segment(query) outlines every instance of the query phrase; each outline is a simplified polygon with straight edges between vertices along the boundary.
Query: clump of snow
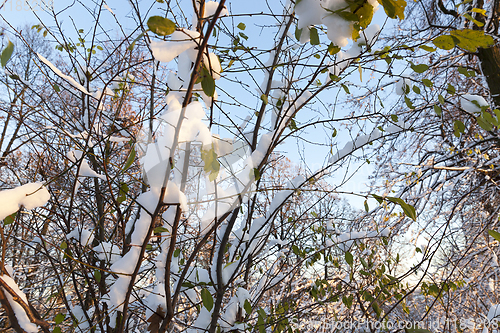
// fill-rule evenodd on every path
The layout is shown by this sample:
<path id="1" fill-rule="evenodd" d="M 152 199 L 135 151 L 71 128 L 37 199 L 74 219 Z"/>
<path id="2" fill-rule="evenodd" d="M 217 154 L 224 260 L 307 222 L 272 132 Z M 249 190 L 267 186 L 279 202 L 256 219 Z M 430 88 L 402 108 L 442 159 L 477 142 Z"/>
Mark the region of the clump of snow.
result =
<path id="1" fill-rule="evenodd" d="M 25 332 L 31 333 L 38 332 L 38 327 L 30 321 L 28 316 L 22 306 L 14 300 L 11 294 L 8 291 L 4 290 L 3 291 L 11 307 L 14 312 L 20 326 Z M 0 279 L 2 279 L 17 295 L 26 305 L 28 302 L 25 294 L 20 290 L 18 286 L 12 278 L 6 275 L 0 275 Z"/>
<path id="2" fill-rule="evenodd" d="M 322 19 L 325 15 L 325 11 L 323 7 L 326 3 L 326 1 L 314 0 L 301 0 L 295 7 L 295 12 L 299 17 L 297 28 L 302 29 L 313 25 L 322 24 Z"/>
<path id="3" fill-rule="evenodd" d="M 412 87 L 412 83 L 410 79 L 406 77 L 402 77 L 404 78 L 400 78 L 396 83 L 396 94 L 399 95 L 403 95 L 410 91 L 410 90 Z"/>
<path id="4" fill-rule="evenodd" d="M 87 95 L 91 95 L 87 90 L 87 89 L 77 82 L 74 78 L 64 74 L 50 62 L 44 57 L 38 53 L 37 54 L 37 55 L 41 61 L 51 69 L 54 73 L 68 82 L 73 86 L 82 92 Z"/>
<path id="5" fill-rule="evenodd" d="M 8 190 L 0 191 L 0 220 L 2 220 L 6 217 L 18 211 L 22 205 L 23 207 L 29 210 L 38 207 L 40 207 L 46 204 L 50 198 L 50 194 L 40 181 L 36 183 L 31 183 Z"/>
<path id="6" fill-rule="evenodd" d="M 273 198 L 269 207 L 268 212 L 266 216 L 268 218 L 273 215 L 275 210 L 280 208 L 284 202 L 288 199 L 299 186 L 305 181 L 305 176 L 300 175 L 296 177 L 292 181 L 287 183 L 284 190 L 279 191 Z"/>
<path id="7" fill-rule="evenodd" d="M 155 59 L 161 62 L 169 62 L 184 52 L 190 49 L 194 49 L 198 44 L 200 34 L 198 32 L 185 29 L 180 29 L 182 30 L 175 31 L 171 36 L 169 41 L 151 41 L 151 48 Z"/>
<path id="8" fill-rule="evenodd" d="M 310 33 L 309 26 L 324 24 L 327 28 L 327 36 L 330 41 L 337 46 L 344 47 L 348 45 L 349 41 L 352 37 L 353 27 L 353 23 L 344 19 L 339 15 L 333 12 L 348 8 L 348 4 L 343 0 L 302 0 L 295 5 L 295 12 L 299 17 L 297 29 L 303 29 L 300 38 L 300 43 L 308 42 Z M 376 28 L 371 28 L 371 30 L 365 29 L 368 41 L 364 40 L 365 44 L 372 41 Z M 377 1 L 371 0 L 367 2 L 376 9 L 378 5 Z"/>
<path id="9" fill-rule="evenodd" d="M 206 1 L 204 5 L 204 11 L 202 17 L 203 18 L 208 18 L 212 17 L 215 13 L 219 5 L 219 3 L 214 1 Z M 221 11 L 219 17 L 227 16 L 228 15 L 228 11 L 226 6 L 224 6 Z M 198 21 L 196 15 L 192 15 L 192 24 L 193 26 L 197 26 Z M 197 8 L 198 12 L 200 10 L 200 6 L 198 1 L 196 1 Z"/>
<path id="10" fill-rule="evenodd" d="M 130 141 L 130 138 L 125 138 L 114 136 L 110 136 L 109 139 L 110 142 L 121 143 L 125 142 Z"/>
<path id="11" fill-rule="evenodd" d="M 74 306 L 69 302 L 71 309 L 72 314 L 74 315 L 77 321 L 79 330 L 82 332 L 86 332 L 90 330 L 90 324 L 85 315 L 84 311 L 80 305 L 74 305 Z M 93 307 L 87 310 L 87 314 L 91 317 L 94 311 Z"/>
<path id="12" fill-rule="evenodd" d="M 201 307 L 200 313 L 195 321 L 191 326 L 195 328 L 189 328 L 186 332 L 191 333 L 205 332 L 208 327 L 209 326 L 211 321 L 212 313 L 208 311 L 205 307 Z"/>
<path id="13" fill-rule="evenodd" d="M 112 244 L 108 242 L 102 242 L 97 246 L 92 249 L 96 252 L 96 253 L 99 259 L 108 262 L 112 264 L 116 262 L 117 260 L 121 258 L 121 254 L 120 248 L 116 245 Z"/>
<path id="14" fill-rule="evenodd" d="M 465 94 L 460 97 L 460 101 L 462 108 L 466 111 L 470 113 L 481 112 L 481 107 L 487 106 L 489 105 L 486 101 L 482 96 L 467 94 Z"/>
<path id="15" fill-rule="evenodd" d="M 487 318 L 490 322 L 491 321 L 495 318 L 499 317 L 500 315 L 500 304 L 493 304 L 490 308 L 490 309 L 488 313 Z"/>
<path id="16" fill-rule="evenodd" d="M 220 74 L 222 70 L 220 62 L 218 56 L 213 53 L 209 53 L 209 54 L 208 58 L 204 53 L 203 62 L 204 64 L 207 69 L 210 69 L 210 71 L 214 79 L 216 80 L 220 79 Z"/>
<path id="17" fill-rule="evenodd" d="M 342 149 L 338 151 L 338 153 L 334 155 L 329 159 L 329 163 L 334 163 L 340 160 L 346 156 L 350 154 L 355 150 L 372 141 L 377 139 L 381 137 L 380 131 L 376 128 L 368 135 L 360 135 L 353 141 L 348 141 Z"/>
<path id="18" fill-rule="evenodd" d="M 149 319 L 155 312 L 158 308 L 159 307 L 164 311 L 166 310 L 165 285 L 162 283 L 157 284 L 154 289 L 146 299 L 146 318 Z"/>
<path id="19" fill-rule="evenodd" d="M 333 244 L 337 244 L 341 250 L 346 251 L 350 248 L 354 241 L 362 239 L 380 237 L 386 237 L 390 234 L 390 229 L 386 228 L 380 231 L 372 231 L 368 232 L 364 231 L 352 231 L 340 234 L 336 236 L 331 236 L 331 240 L 327 240 L 327 246 L 333 246 Z"/>
<path id="20" fill-rule="evenodd" d="M 82 160 L 80 166 L 78 170 L 78 176 L 81 177 L 96 177 L 105 181 L 106 177 L 105 175 L 101 175 L 99 174 L 90 167 L 88 163 L 85 159 L 82 159 L 83 153 L 82 151 L 76 150 L 71 150 L 67 155 L 68 158 L 71 162 L 76 163 L 81 160 Z"/>
<path id="21" fill-rule="evenodd" d="M 238 309 L 238 298 L 235 296 L 233 296 L 228 303 L 228 304 L 224 310 L 223 314 L 222 314 L 219 322 L 224 332 L 226 332 L 230 331 L 236 320 Z"/>
<path id="22" fill-rule="evenodd" d="M 131 276 L 139 263 L 141 247 L 147 236 L 151 222 L 151 216 L 142 208 L 140 217 L 134 226 L 134 231 L 131 237 L 131 245 L 135 245 L 122 257 L 115 261 L 110 268 L 114 272 L 120 276 L 118 278 L 111 287 L 108 296 L 109 296 L 108 307 L 112 310 L 110 324 L 113 328 L 115 326 L 116 322 L 117 311 L 123 311 L 123 306 L 126 296 L 127 291 L 131 283 L 133 283 Z M 148 203 L 149 199 L 154 198 L 157 194 L 152 191 L 141 194 L 143 202 L 147 205 L 152 205 L 152 203 Z"/>
<path id="23" fill-rule="evenodd" d="M 213 16 L 215 13 L 219 5 L 219 3 L 215 1 L 207 1 L 209 2 L 205 2 L 204 13 L 203 18 L 207 18 Z M 220 17 L 228 15 L 228 12 L 226 6 L 224 6 L 219 16 Z"/>
<path id="24" fill-rule="evenodd" d="M 349 41 L 348 39 L 352 36 L 353 27 L 353 23 L 343 19 L 339 16 L 335 14 L 332 14 L 327 16 L 323 19 L 323 23 L 327 26 L 327 36 L 330 41 L 334 44 L 340 47 L 344 47 L 348 45 Z"/>
<path id="25" fill-rule="evenodd" d="M 14 275 L 14 270 L 12 266 L 5 264 L 4 267 L 9 275 L 9 276 L 13 277 Z"/>
<path id="26" fill-rule="evenodd" d="M 83 246 L 91 245 L 94 238 L 93 232 L 86 229 L 77 227 L 78 228 L 74 228 L 71 232 L 66 235 L 67 239 L 71 239 L 72 238 L 79 242 Z"/>
<path id="27" fill-rule="evenodd" d="M 360 40 L 357 42 L 361 44 L 372 45 L 374 44 L 380 32 L 381 28 L 378 24 L 372 24 L 369 26 L 364 30 L 360 32 Z"/>

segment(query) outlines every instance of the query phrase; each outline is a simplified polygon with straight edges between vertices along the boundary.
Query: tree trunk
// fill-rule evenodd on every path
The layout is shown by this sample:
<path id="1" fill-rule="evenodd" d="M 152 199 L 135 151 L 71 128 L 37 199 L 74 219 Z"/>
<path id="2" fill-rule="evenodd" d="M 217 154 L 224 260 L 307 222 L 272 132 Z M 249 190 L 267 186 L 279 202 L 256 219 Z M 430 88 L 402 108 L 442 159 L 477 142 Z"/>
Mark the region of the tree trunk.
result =
<path id="1" fill-rule="evenodd" d="M 496 44 L 489 48 L 482 48 L 478 49 L 477 56 L 479 60 L 482 72 L 486 79 L 492 100 L 496 107 L 500 106 L 500 44 Z M 491 32 L 494 36 L 498 35 L 498 27 L 500 16 L 500 0 L 495 0 L 491 6 L 492 16 L 487 25 L 482 28 L 474 24 L 474 28 L 480 29 L 484 29 L 485 32 Z M 475 16 L 478 21 L 484 24 L 486 23 L 484 15 L 477 13 Z M 476 5 L 479 9 L 484 7 L 484 0 L 478 0 Z"/>
<path id="2" fill-rule="evenodd" d="M 479 59 L 482 72 L 486 79 L 491 96 L 496 107 L 500 107 L 500 45 L 498 43 L 492 47 L 478 50 L 477 55 Z"/>

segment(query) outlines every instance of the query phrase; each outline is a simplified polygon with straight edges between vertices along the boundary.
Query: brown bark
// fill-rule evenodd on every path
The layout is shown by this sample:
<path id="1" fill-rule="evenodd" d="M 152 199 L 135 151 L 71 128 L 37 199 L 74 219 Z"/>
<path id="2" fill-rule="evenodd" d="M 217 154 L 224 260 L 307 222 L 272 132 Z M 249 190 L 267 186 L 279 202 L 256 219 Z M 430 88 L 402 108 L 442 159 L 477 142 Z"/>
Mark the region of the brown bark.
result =
<path id="1" fill-rule="evenodd" d="M 483 75 L 485 76 L 492 100 L 496 106 L 500 106 L 500 44 L 496 44 L 489 48 L 482 48 L 478 49 L 477 55 Z M 486 32 L 492 32 L 493 36 L 497 34 L 498 24 L 500 17 L 500 1 L 495 0 L 492 6 L 492 17 L 487 26 L 483 27 Z M 485 17 L 478 13 L 475 18 L 481 23 L 485 24 Z M 484 0 L 479 0 L 476 5 L 479 9 L 484 7 Z M 479 29 L 483 29 L 483 28 L 474 25 L 475 28 Z"/>
<path id="2" fill-rule="evenodd" d="M 495 106 L 500 106 L 500 45 L 497 44 L 492 47 L 478 50 L 477 55 L 480 62 L 481 69 L 486 79 L 491 96 L 494 102 Z"/>

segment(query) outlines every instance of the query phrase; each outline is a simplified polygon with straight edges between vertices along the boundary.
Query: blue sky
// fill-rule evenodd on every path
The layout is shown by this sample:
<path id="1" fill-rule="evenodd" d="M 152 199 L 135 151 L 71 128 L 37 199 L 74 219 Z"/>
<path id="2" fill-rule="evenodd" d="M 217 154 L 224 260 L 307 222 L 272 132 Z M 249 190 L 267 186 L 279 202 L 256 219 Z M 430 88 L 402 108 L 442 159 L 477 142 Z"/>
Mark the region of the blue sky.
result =
<path id="1" fill-rule="evenodd" d="M 66 8 L 68 2 L 61 0 L 27 0 L 31 5 L 31 9 L 25 1 L 21 7 L 21 1 L 8 0 L 0 11 L 0 16 L 5 27 L 6 22 L 14 27 L 21 27 L 26 24 L 31 25 L 36 24 L 40 21 L 49 22 L 49 26 L 53 24 L 49 14 L 40 9 L 53 7 L 59 18 L 64 31 L 76 35 L 75 28 L 87 30 L 93 26 L 92 17 L 81 5 L 75 6 L 80 9 Z M 128 1 L 120 0 L 109 0 L 107 3 L 113 14 L 104 8 L 101 12 L 101 17 L 100 21 L 103 29 L 109 31 L 113 36 L 113 29 L 117 29 L 116 17 L 126 34 L 133 31 L 137 26 L 132 14 L 132 9 Z M 324 164 L 325 160 L 329 155 L 330 147 L 326 146 L 320 147 L 313 145 L 301 145 L 298 150 L 296 142 L 292 141 L 277 148 L 293 161 L 299 164 L 301 157 L 305 159 L 310 169 L 314 171 Z M 238 18 L 234 18 L 234 25 L 241 21 L 245 23 L 247 27 L 245 33 L 249 36 L 248 45 L 257 45 L 261 48 L 270 47 L 273 42 L 272 38 L 263 34 L 258 22 L 251 17 Z M 344 186 L 342 190 L 358 192 L 365 188 L 364 184 L 367 180 L 367 176 L 372 172 L 372 168 L 365 163 L 357 172 L 356 176 Z M 231 13 L 243 13 L 260 12 L 259 7 L 255 1 L 238 1 L 227 3 Z M 143 17 L 148 17 L 152 15 L 161 15 L 164 5 L 153 1 L 142 1 L 140 10 Z M 311 141 L 318 140 L 326 143 L 329 135 L 321 128 L 316 128 L 305 134 Z M 337 138 L 338 148 L 342 148 L 344 144 L 351 137 L 339 127 L 339 134 Z M 348 196 L 349 201 L 357 207 L 362 209 L 364 199 L 356 196 Z M 374 22 L 382 25 L 385 18 L 383 11 L 380 7 L 374 18 Z M 355 85 L 363 85 L 357 71 L 347 79 Z M 333 183 L 337 183 L 342 180 L 346 167 L 336 172 Z M 351 110 L 341 110 L 337 112 L 338 118 L 347 113 Z M 350 170 L 358 169 L 356 165 L 349 165 Z M 371 206 L 375 207 L 375 201 L 371 201 Z M 94 3 L 92 3 L 89 10 L 93 9 Z M 251 103 L 260 103 L 252 99 Z M 276 3 L 279 9 L 282 4 Z M 186 13 L 189 18 L 191 13 Z M 367 77 L 370 73 L 364 73 Z M 268 11 L 267 7 L 262 9 Z M 180 3 L 187 3 L 185 0 Z M 7 31 L 11 30 L 7 26 Z M 301 120 L 300 115 L 297 120 Z"/>

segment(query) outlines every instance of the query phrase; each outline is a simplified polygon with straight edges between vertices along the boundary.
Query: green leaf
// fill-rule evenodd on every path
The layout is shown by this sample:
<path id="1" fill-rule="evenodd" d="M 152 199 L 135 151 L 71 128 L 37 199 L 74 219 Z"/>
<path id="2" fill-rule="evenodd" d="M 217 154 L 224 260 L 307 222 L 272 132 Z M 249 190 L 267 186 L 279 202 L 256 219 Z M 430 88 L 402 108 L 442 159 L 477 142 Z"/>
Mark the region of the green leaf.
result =
<path id="1" fill-rule="evenodd" d="M 10 41 L 9 41 L 6 47 L 2 52 L 0 58 L 2 67 L 5 67 L 7 63 L 11 57 L 14 49 L 14 44 Z"/>
<path id="2" fill-rule="evenodd" d="M 245 30 L 246 29 L 246 25 L 244 23 L 240 22 L 237 26 L 237 28 L 241 30 Z"/>
<path id="3" fill-rule="evenodd" d="M 452 36 L 448 35 L 441 35 L 443 36 L 439 36 L 432 41 L 433 44 L 437 47 L 444 50 L 450 50 L 454 48 L 455 46 L 455 40 Z"/>
<path id="4" fill-rule="evenodd" d="M 417 217 L 415 208 L 411 205 L 406 203 L 403 199 L 399 198 L 391 197 L 386 197 L 387 200 L 394 203 L 398 204 L 403 210 L 404 213 L 413 220 L 414 220 L 415 222 Z"/>
<path id="5" fill-rule="evenodd" d="M 422 45 L 418 47 L 424 50 L 429 52 L 433 52 L 436 51 L 436 48 L 431 47 L 426 45 Z"/>
<path id="6" fill-rule="evenodd" d="M 402 0 L 378 0 L 378 1 L 384 8 L 384 10 L 389 17 L 393 19 L 398 18 L 401 20 L 404 19 L 404 12 L 406 5 L 406 1 Z"/>
<path id="7" fill-rule="evenodd" d="M 419 64 L 417 65 L 411 64 L 411 68 L 417 73 L 422 73 L 428 70 L 429 66 L 425 64 Z"/>
<path id="8" fill-rule="evenodd" d="M 213 78 L 209 72 L 205 67 L 203 67 L 202 72 L 203 77 L 201 83 L 203 91 L 207 96 L 212 97 L 214 96 L 215 90 L 215 82 Z"/>
<path id="9" fill-rule="evenodd" d="M 188 281 L 186 281 L 187 282 L 184 282 L 181 284 L 183 288 L 184 287 L 191 289 L 195 287 L 196 286 Z"/>
<path id="10" fill-rule="evenodd" d="M 212 310 L 214 301 L 212 296 L 208 290 L 204 288 L 201 292 L 201 296 L 203 304 L 208 311 L 210 311 Z"/>
<path id="11" fill-rule="evenodd" d="M 61 333 L 61 328 L 58 326 L 56 326 L 53 330 L 52 332 L 55 333 Z"/>
<path id="12" fill-rule="evenodd" d="M 366 2 L 363 6 L 356 11 L 356 13 L 359 17 L 359 25 L 364 29 L 368 27 L 372 20 L 374 11 L 374 7 L 368 2 Z"/>
<path id="13" fill-rule="evenodd" d="M 405 102 L 408 107 L 408 108 L 413 109 L 415 108 L 412 103 L 410 99 L 406 96 L 404 96 L 404 98 Z"/>
<path id="14" fill-rule="evenodd" d="M 458 69 L 458 72 L 463 75 L 467 77 L 475 76 L 475 72 L 473 71 L 469 71 L 465 68 L 460 66 Z"/>
<path id="15" fill-rule="evenodd" d="M 364 202 L 364 207 L 366 212 L 369 212 L 369 207 L 366 199 Z"/>
<path id="16" fill-rule="evenodd" d="M 63 241 L 60 246 L 61 249 L 63 250 L 67 248 L 67 243 L 64 241 Z"/>
<path id="17" fill-rule="evenodd" d="M 248 300 L 247 298 L 244 303 L 244 310 L 245 310 L 247 314 L 251 314 L 252 310 L 251 304 Z"/>
<path id="18" fill-rule="evenodd" d="M 490 124 L 494 126 L 498 126 L 499 124 L 498 120 L 492 116 L 489 112 L 483 110 L 481 114 L 484 119 L 485 120 Z"/>
<path id="19" fill-rule="evenodd" d="M 345 252 L 345 259 L 348 264 L 352 267 L 353 265 L 353 256 L 350 252 L 346 251 L 348 252 Z"/>
<path id="20" fill-rule="evenodd" d="M 161 36 L 171 35 L 176 29 L 175 23 L 168 19 L 164 17 L 160 16 L 153 16 L 148 19 L 147 24 L 148 28 L 154 33 Z"/>
<path id="21" fill-rule="evenodd" d="M 65 317 L 65 315 L 61 313 L 60 313 L 58 314 L 57 314 L 54 320 L 56 325 L 57 325 L 64 321 Z"/>
<path id="22" fill-rule="evenodd" d="M 495 239 L 500 242 L 500 233 L 496 231 L 492 230 L 488 230 L 489 235 L 493 237 Z"/>
<path id="23" fill-rule="evenodd" d="M 94 276 L 97 283 L 100 283 L 101 279 L 101 272 L 99 270 L 95 270 L 94 272 Z"/>
<path id="24" fill-rule="evenodd" d="M 478 48 L 485 48 L 490 46 L 494 44 L 494 41 L 492 37 L 488 35 L 486 35 L 484 31 L 480 30 L 466 29 L 461 30 L 454 30 L 450 32 L 450 35 L 454 37 L 458 40 L 457 46 L 468 51 L 472 52 L 476 52 Z"/>
<path id="25" fill-rule="evenodd" d="M 169 230 L 168 229 L 161 226 L 160 227 L 156 227 L 154 230 L 154 233 L 157 234 L 165 232 L 169 232 Z"/>
<path id="26" fill-rule="evenodd" d="M 263 310 L 259 309 L 258 314 L 258 319 L 257 324 L 259 332 L 260 333 L 266 333 L 265 325 L 265 321 L 264 320 L 266 316 L 265 312 Z"/>
<path id="27" fill-rule="evenodd" d="M 292 245 L 292 250 L 294 254 L 298 256 L 302 256 L 302 252 L 300 250 L 296 245 Z"/>
<path id="28" fill-rule="evenodd" d="M 60 92 L 60 87 L 56 84 L 54 84 L 53 87 L 56 92 Z"/>
<path id="29" fill-rule="evenodd" d="M 137 41 L 141 39 L 144 35 L 144 33 L 142 33 L 137 36 L 139 37 L 136 37 L 132 43 L 126 48 L 129 50 L 133 50 Z"/>
<path id="30" fill-rule="evenodd" d="M 117 201 L 118 203 L 122 203 L 122 202 L 126 201 L 127 197 L 127 193 L 129 192 L 129 188 L 127 184 L 122 182 L 121 184 L 120 182 L 119 196 L 118 194 Z"/>
<path id="31" fill-rule="evenodd" d="M 382 312 L 382 311 L 378 303 L 378 301 L 377 303 L 376 301 L 372 303 L 372 307 L 378 318 L 379 316 L 380 318 L 380 316 Z"/>
<path id="32" fill-rule="evenodd" d="M 260 172 L 258 168 L 253 168 L 253 176 L 255 181 L 259 180 L 260 178 Z"/>
<path id="33" fill-rule="evenodd" d="M 298 40 L 296 41 L 300 41 L 301 36 L 303 29 L 298 29 L 296 26 L 295 33 L 295 38 Z"/>
<path id="34" fill-rule="evenodd" d="M 489 123 L 481 116 L 477 117 L 476 118 L 476 119 L 478 123 L 481 128 L 487 131 L 491 131 L 493 128 L 493 126 Z"/>
<path id="35" fill-rule="evenodd" d="M 432 81 L 431 81 L 427 79 L 422 79 L 422 83 L 427 87 L 429 87 L 429 88 L 433 86 L 433 85 Z"/>
<path id="36" fill-rule="evenodd" d="M 466 19 L 471 21 L 479 27 L 485 26 L 483 25 L 485 24 L 475 19 L 469 14 L 465 13 L 464 15 L 463 13 L 463 17 L 467 18 Z"/>
<path id="37" fill-rule="evenodd" d="M 13 223 L 17 214 L 17 213 L 17 212 L 10 215 L 5 218 L 4 219 L 4 226 L 5 226 L 9 225 Z"/>
<path id="38" fill-rule="evenodd" d="M 371 194 L 379 203 L 380 205 L 384 200 L 384 198 L 380 196 L 375 194 Z"/>
<path id="39" fill-rule="evenodd" d="M 341 84 L 341 86 L 347 94 L 350 94 L 350 92 L 348 88 L 345 84 Z"/>
<path id="40" fill-rule="evenodd" d="M 135 159 L 136 153 L 134 146 L 132 146 L 132 148 L 125 164 L 124 169 L 123 167 L 123 172 L 125 172 L 131 166 Z"/>
<path id="41" fill-rule="evenodd" d="M 398 116 L 393 114 L 392 113 L 391 118 L 392 121 L 397 123 L 398 121 Z"/>
<path id="42" fill-rule="evenodd" d="M 460 120 L 456 120 L 454 123 L 454 134 L 456 137 L 460 137 L 460 134 L 465 132 L 465 126 Z"/>
<path id="43" fill-rule="evenodd" d="M 484 16 L 486 16 L 486 10 L 484 9 L 476 8 L 472 8 L 472 10 L 470 11 L 481 14 Z"/>
<path id="44" fill-rule="evenodd" d="M 260 98 L 264 103 L 266 106 L 268 103 L 268 97 L 264 94 L 263 93 L 260 97 Z"/>
<path id="45" fill-rule="evenodd" d="M 353 299 L 354 301 L 354 297 L 355 296 L 351 295 L 349 297 L 343 296 L 342 298 L 342 302 L 347 306 L 345 307 L 350 308 L 352 307 Z"/>
<path id="46" fill-rule="evenodd" d="M 447 91 L 449 94 L 454 95 L 456 91 L 455 87 L 450 84 L 448 84 Z"/>
<path id="47" fill-rule="evenodd" d="M 319 45 L 320 43 L 318 32 L 316 28 L 312 27 L 311 29 L 310 27 L 310 44 L 313 45 Z"/>
<path id="48" fill-rule="evenodd" d="M 416 94 L 420 94 L 421 92 L 419 87 L 415 85 L 416 86 L 413 86 L 412 90 L 413 88 L 413 90 Z"/>
<path id="49" fill-rule="evenodd" d="M 337 135 L 337 130 L 338 129 L 334 128 L 332 133 L 332 137 L 335 138 Z"/>
<path id="50" fill-rule="evenodd" d="M 217 158 L 217 155 L 213 147 L 210 150 L 206 150 L 202 149 L 201 153 L 201 157 L 204 163 L 204 171 L 209 174 L 209 180 L 213 182 L 216 178 L 219 172 L 220 168 L 220 164 Z"/>
<path id="51" fill-rule="evenodd" d="M 351 22 L 357 21 L 359 20 L 359 16 L 356 14 L 349 11 L 336 11 L 335 13 L 342 18 L 347 21 L 353 21 Z"/>
<path id="52" fill-rule="evenodd" d="M 330 43 L 328 47 L 328 51 L 330 55 L 333 55 L 338 53 L 339 51 L 340 53 L 341 48 L 337 46 L 332 43 Z"/>
<path id="53" fill-rule="evenodd" d="M 440 106 L 436 104 L 433 106 L 435 113 L 439 116 L 443 115 L 442 114 L 442 110 Z"/>
<path id="54" fill-rule="evenodd" d="M 440 94 L 438 95 L 438 99 L 440 103 L 440 104 L 444 105 L 445 104 L 445 100 L 443 96 Z"/>
<path id="55" fill-rule="evenodd" d="M 180 253 L 180 249 L 178 248 L 174 251 L 173 255 L 175 258 L 179 257 Z"/>

